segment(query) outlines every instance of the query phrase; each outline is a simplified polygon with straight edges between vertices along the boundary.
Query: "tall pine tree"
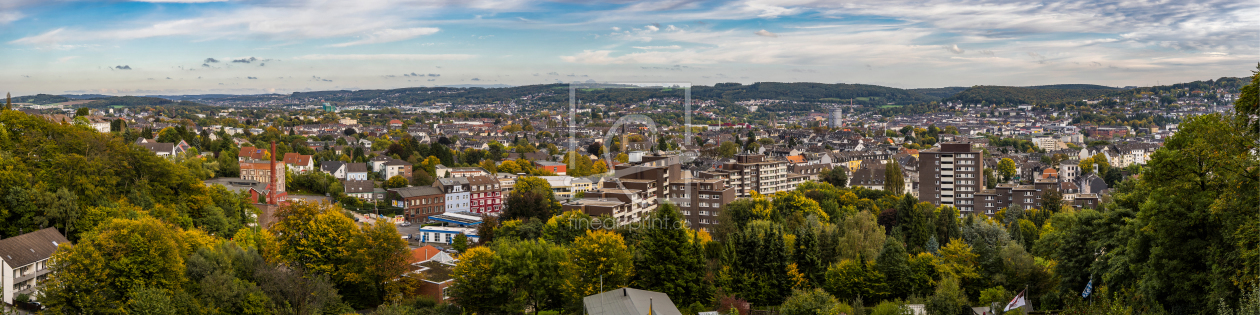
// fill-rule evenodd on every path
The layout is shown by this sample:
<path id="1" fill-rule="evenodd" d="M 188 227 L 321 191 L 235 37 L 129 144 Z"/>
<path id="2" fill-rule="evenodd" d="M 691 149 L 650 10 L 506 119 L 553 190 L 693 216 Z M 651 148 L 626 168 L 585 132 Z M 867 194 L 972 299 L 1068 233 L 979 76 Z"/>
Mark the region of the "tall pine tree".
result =
<path id="1" fill-rule="evenodd" d="M 702 246 L 699 241 L 689 236 L 685 221 L 674 205 L 666 203 L 661 205 L 651 216 L 643 221 L 640 244 L 635 253 L 636 278 L 634 283 L 642 289 L 666 293 L 679 305 L 689 305 L 696 302 L 707 303 L 711 297 L 711 290 L 704 278 L 706 269 Z"/>

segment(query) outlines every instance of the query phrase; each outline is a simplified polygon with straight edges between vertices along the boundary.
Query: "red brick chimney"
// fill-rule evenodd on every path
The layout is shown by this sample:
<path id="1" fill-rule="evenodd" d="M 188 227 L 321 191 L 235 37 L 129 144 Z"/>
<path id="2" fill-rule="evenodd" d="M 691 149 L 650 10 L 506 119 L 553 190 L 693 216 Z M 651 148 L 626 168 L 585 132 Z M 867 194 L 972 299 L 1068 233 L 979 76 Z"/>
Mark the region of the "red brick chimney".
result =
<path id="1" fill-rule="evenodd" d="M 276 168 L 276 146 L 274 141 L 271 142 L 270 167 L 270 179 L 269 186 L 270 186 L 268 199 L 269 203 L 274 205 L 278 203 L 276 199 L 276 190 L 278 187 L 277 183 Z"/>

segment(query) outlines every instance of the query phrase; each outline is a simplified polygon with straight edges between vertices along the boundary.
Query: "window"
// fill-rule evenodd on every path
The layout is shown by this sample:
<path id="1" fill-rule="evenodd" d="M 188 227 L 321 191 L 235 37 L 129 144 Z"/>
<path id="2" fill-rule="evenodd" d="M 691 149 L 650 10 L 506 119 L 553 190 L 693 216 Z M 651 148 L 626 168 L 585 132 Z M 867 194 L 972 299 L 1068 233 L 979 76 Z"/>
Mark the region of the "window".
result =
<path id="1" fill-rule="evenodd" d="M 708 211 L 699 211 L 699 215 L 703 216 L 707 216 L 708 215 Z"/>

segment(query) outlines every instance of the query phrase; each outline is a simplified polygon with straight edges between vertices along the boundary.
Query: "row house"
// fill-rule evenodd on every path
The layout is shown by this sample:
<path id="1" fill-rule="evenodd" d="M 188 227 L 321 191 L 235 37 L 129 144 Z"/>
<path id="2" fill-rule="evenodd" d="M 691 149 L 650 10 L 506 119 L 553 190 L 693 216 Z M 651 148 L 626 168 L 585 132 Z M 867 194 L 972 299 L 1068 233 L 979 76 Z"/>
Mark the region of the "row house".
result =
<path id="1" fill-rule="evenodd" d="M 433 186 L 441 190 L 445 195 L 445 212 L 453 212 L 470 211 L 471 198 L 471 193 L 469 181 L 467 177 L 456 177 L 454 178 L 440 178 L 434 181 Z"/>
<path id="2" fill-rule="evenodd" d="M 501 189 L 499 180 L 488 176 L 467 177 L 470 190 L 470 211 L 474 213 L 497 213 L 501 211 L 503 206 L 503 193 Z"/>
<path id="3" fill-rule="evenodd" d="M 404 208 L 404 215 L 409 222 L 422 222 L 426 221 L 428 217 L 445 213 L 445 207 L 446 195 L 444 191 L 436 187 L 428 186 L 421 186 L 419 187 L 410 187 L 391 189 L 388 191 L 389 197 L 393 202 L 394 207 Z"/>

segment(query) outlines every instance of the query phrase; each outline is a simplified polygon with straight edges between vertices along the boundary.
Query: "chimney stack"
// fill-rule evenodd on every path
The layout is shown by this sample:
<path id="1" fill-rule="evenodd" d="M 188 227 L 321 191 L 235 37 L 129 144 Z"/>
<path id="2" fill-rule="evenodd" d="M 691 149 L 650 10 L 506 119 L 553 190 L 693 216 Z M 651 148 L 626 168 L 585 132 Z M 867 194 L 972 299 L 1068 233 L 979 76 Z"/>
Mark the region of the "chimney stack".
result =
<path id="1" fill-rule="evenodd" d="M 269 203 L 274 205 L 278 204 L 276 197 L 276 189 L 278 188 L 276 172 L 276 146 L 274 141 L 271 142 L 270 167 L 270 176 Z"/>

